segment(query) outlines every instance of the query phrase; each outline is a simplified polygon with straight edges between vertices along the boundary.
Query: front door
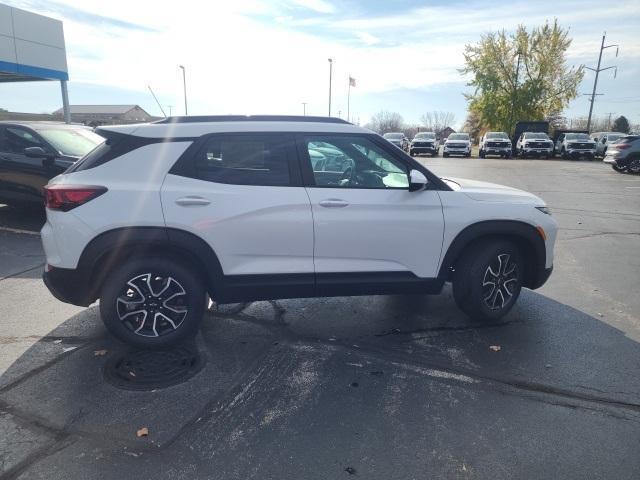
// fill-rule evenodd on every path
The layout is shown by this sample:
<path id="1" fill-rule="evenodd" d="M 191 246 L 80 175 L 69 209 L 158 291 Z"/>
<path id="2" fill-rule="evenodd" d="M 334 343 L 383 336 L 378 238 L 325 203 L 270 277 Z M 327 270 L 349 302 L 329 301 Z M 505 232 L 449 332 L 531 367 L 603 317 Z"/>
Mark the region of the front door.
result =
<path id="1" fill-rule="evenodd" d="M 298 138 L 308 192 L 313 212 L 315 238 L 314 259 L 316 274 L 341 273 L 386 273 L 397 272 L 410 273 L 423 278 L 436 278 L 442 246 L 444 223 L 441 203 L 437 191 L 428 190 L 409 192 L 408 167 L 395 155 L 366 135 L 309 134 Z"/>
<path id="2" fill-rule="evenodd" d="M 14 126 L 0 126 L 0 196 L 10 201 L 27 202 L 42 202 L 43 188 L 51 177 L 61 172 L 51 173 L 52 166 L 47 166 L 41 158 L 28 158 L 24 153 L 24 148 L 37 146 L 49 151 L 50 149 L 38 136 L 25 128 Z"/>

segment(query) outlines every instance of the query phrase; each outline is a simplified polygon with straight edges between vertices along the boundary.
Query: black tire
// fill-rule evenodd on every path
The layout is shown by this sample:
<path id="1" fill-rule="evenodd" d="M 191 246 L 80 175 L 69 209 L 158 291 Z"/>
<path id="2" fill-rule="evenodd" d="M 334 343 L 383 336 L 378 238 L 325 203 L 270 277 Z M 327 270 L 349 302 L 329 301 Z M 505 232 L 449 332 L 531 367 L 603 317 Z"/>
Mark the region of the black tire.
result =
<path id="1" fill-rule="evenodd" d="M 170 259 L 149 256 L 132 259 L 112 271 L 106 279 L 100 295 L 100 313 L 106 328 L 117 338 L 127 344 L 143 348 L 162 348 L 182 342 L 196 334 L 206 306 L 206 291 L 203 280 L 193 270 L 181 263 Z"/>
<path id="2" fill-rule="evenodd" d="M 626 172 L 630 174 L 640 174 L 640 155 L 635 155 L 631 162 L 627 164 L 626 168 Z"/>
<path id="3" fill-rule="evenodd" d="M 508 313 L 515 303 L 520 293 L 525 269 L 521 253 L 512 242 L 496 239 L 487 239 L 473 244 L 467 248 L 456 264 L 452 281 L 454 298 L 459 308 L 471 318 L 484 321 L 496 320 Z M 492 286 L 490 280 L 497 280 Z"/>
<path id="4" fill-rule="evenodd" d="M 449 157 L 449 154 L 447 153 L 443 152 L 442 156 L 445 158 Z"/>
<path id="5" fill-rule="evenodd" d="M 624 173 L 626 170 L 626 168 L 624 168 L 620 167 L 615 164 L 611 164 L 613 170 L 614 170 L 619 173 Z"/>
<path id="6" fill-rule="evenodd" d="M 484 159 L 485 157 L 486 159 L 486 155 L 483 150 L 480 150 L 479 153 L 479 157 Z"/>

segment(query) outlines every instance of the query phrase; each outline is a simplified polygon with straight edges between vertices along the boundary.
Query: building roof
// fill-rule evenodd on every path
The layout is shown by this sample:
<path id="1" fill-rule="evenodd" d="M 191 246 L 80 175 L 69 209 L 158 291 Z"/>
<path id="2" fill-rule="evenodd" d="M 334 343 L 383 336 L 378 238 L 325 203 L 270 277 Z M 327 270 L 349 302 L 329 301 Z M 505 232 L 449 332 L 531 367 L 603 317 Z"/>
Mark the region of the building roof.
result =
<path id="1" fill-rule="evenodd" d="M 137 107 L 144 111 L 139 105 L 130 104 L 128 105 L 70 105 L 70 110 L 71 114 L 106 114 L 119 115 L 124 114 Z M 55 114 L 62 114 L 63 112 L 62 108 L 61 108 L 52 113 Z"/>

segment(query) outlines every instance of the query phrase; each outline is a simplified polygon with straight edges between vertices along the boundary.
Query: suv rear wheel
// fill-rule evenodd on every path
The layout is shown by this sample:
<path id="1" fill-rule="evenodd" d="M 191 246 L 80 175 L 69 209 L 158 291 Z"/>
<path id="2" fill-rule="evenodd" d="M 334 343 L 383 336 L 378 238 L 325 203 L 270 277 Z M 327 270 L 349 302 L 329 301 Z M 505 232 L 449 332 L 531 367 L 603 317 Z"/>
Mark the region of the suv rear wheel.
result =
<path id="1" fill-rule="evenodd" d="M 506 314 L 515 303 L 521 291 L 524 272 L 524 265 L 521 253 L 515 245 L 508 241 L 492 240 L 485 240 L 470 246 L 456 264 L 453 280 L 453 292 L 456 303 L 461 310 L 474 319 L 485 320 L 495 320 Z"/>
<path id="2" fill-rule="evenodd" d="M 125 343 L 145 348 L 160 348 L 175 344 L 196 334 L 205 309 L 206 293 L 203 281 L 191 269 L 176 261 L 160 257 L 144 257 L 129 261 L 112 272 L 105 281 L 100 298 L 100 311 L 104 324 L 111 333 Z"/>

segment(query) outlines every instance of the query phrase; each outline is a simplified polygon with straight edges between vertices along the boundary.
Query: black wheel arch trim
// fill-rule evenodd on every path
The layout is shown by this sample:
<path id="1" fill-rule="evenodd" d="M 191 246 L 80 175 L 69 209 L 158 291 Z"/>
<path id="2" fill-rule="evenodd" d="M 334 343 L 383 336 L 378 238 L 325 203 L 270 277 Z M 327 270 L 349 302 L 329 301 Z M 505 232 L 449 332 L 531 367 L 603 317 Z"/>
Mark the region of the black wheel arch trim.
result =
<path id="1" fill-rule="evenodd" d="M 489 220 L 472 224 L 463 229 L 454 239 L 447 250 L 440 267 L 438 278 L 448 280 L 457 260 L 465 249 L 475 241 L 491 236 L 502 237 L 517 237 L 528 245 L 528 251 L 522 252 L 529 267 L 523 283 L 527 288 L 535 289 L 542 285 L 548 277 L 546 266 L 546 248 L 544 240 L 534 226 L 525 222 L 513 220 Z"/>
<path id="2" fill-rule="evenodd" d="M 182 261 L 186 260 L 197 269 L 207 283 L 207 291 L 213 295 L 222 277 L 222 269 L 218 258 L 214 251 L 203 239 L 192 233 L 178 229 L 163 227 L 123 227 L 104 232 L 89 242 L 81 254 L 76 271 L 79 277 L 86 279 L 86 296 L 88 304 L 98 298 L 102 283 L 113 267 L 120 264 L 121 260 L 132 254 L 146 254 L 150 255 L 163 254 L 170 256 Z"/>

